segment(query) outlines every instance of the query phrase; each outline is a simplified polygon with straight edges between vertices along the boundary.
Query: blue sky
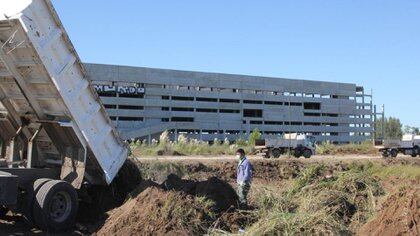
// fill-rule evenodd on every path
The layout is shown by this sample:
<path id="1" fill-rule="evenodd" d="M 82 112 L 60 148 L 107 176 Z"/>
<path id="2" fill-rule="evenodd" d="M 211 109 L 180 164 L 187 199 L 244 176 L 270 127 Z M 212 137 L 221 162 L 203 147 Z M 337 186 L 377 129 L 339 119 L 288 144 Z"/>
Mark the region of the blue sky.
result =
<path id="1" fill-rule="evenodd" d="M 369 91 L 373 89 L 375 104 L 385 104 L 387 115 L 399 117 L 404 124 L 420 127 L 420 0 L 346 0 L 303 0 L 299 1 L 287 0 L 258 1 L 236 0 L 195 1 L 191 0 L 167 1 L 156 0 L 152 1 L 126 0 L 113 1 L 87 0 L 52 0 L 64 25 L 82 60 L 87 62 L 213 72 L 218 72 L 355 83 L 363 86 Z"/>

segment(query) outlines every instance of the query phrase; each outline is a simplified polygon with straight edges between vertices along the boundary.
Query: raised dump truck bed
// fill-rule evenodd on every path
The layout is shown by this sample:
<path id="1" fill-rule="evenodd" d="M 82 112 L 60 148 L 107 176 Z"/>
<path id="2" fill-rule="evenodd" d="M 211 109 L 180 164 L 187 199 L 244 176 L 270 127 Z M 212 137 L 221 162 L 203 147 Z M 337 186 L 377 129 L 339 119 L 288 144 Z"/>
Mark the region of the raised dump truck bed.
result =
<path id="1" fill-rule="evenodd" d="M 38 199 L 37 192 L 41 192 L 41 197 L 51 190 L 58 189 L 81 188 L 83 183 L 94 184 L 110 184 L 129 155 L 127 145 L 120 139 L 96 93 L 86 78 L 86 73 L 78 56 L 50 1 L 46 0 L 2 0 L 0 10 L 0 129 L 2 144 L 1 157 L 9 167 L 0 169 L 0 207 L 13 206 L 18 202 L 11 197 L 15 191 L 18 196 L 22 188 L 34 195 L 32 198 Z M 42 220 L 36 224 L 42 227 L 53 230 L 59 230 L 67 227 L 62 222 L 63 215 L 57 223 L 51 218 L 40 217 L 45 213 L 40 203 L 38 208 L 29 209 L 31 215 Z M 74 193 L 70 190 L 62 199 L 72 200 Z M 18 185 L 17 189 L 13 188 L 6 194 L 2 187 Z M 35 182 L 40 178 L 47 178 L 50 180 Z M 69 214 L 69 209 L 62 214 Z"/>

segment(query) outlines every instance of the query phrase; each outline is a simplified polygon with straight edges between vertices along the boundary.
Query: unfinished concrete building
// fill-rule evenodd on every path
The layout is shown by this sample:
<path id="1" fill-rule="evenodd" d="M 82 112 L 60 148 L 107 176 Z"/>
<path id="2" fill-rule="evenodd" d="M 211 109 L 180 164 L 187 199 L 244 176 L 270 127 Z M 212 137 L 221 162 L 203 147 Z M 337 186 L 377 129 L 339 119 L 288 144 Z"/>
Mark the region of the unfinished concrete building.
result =
<path id="1" fill-rule="evenodd" d="M 85 64 L 89 75 L 111 118 L 125 139 L 133 139 L 150 140 L 159 136 L 163 131 L 168 130 L 173 140 L 181 133 L 189 137 L 207 141 L 228 139 L 232 141 L 241 138 L 247 138 L 250 132 L 256 128 L 265 136 L 274 136 L 292 132 L 304 133 L 314 135 L 319 142 L 328 141 L 335 143 L 361 142 L 370 139 L 373 131 L 372 112 L 372 96 L 364 92 L 364 88 L 353 84 L 240 75 L 198 72 L 98 64 Z"/>

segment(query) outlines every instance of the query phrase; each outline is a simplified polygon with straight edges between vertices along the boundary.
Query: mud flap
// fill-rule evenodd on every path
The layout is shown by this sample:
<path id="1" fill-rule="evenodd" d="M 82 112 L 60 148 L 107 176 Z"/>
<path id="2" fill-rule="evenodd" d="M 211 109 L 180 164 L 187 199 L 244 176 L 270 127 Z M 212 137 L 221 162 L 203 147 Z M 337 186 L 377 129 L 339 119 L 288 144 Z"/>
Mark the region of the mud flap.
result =
<path id="1" fill-rule="evenodd" d="M 18 177 L 5 172 L 0 171 L 0 206 L 2 205 L 6 206 L 10 205 L 14 205 L 17 203 Z"/>

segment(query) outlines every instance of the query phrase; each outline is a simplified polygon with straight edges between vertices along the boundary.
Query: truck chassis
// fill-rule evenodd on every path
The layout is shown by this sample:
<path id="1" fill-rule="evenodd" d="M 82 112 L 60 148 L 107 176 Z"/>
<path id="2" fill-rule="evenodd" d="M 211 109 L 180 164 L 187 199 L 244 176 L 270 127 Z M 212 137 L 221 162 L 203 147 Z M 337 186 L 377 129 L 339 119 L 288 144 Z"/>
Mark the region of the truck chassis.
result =
<path id="1" fill-rule="evenodd" d="M 419 156 L 420 158 L 420 148 L 417 146 L 416 146 L 412 148 L 406 148 L 395 146 L 393 147 L 388 147 L 380 148 L 379 150 L 384 158 L 393 157 L 397 157 L 398 155 L 399 154 L 410 155 L 413 157 Z"/>
<path id="2" fill-rule="evenodd" d="M 310 136 L 295 134 L 288 134 L 282 138 L 268 139 L 264 139 L 256 140 L 255 145 L 255 149 L 264 154 L 263 157 L 268 158 L 272 157 L 277 158 L 289 152 L 292 153 L 294 157 L 298 158 L 302 156 L 309 159 L 313 155 L 315 155 L 315 150 L 314 137 Z"/>

